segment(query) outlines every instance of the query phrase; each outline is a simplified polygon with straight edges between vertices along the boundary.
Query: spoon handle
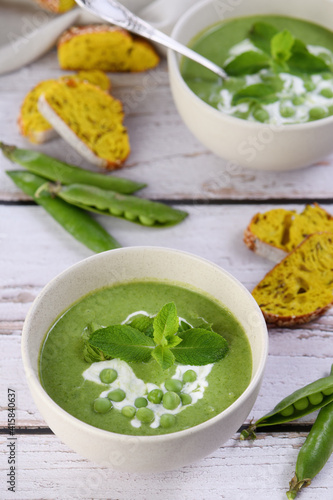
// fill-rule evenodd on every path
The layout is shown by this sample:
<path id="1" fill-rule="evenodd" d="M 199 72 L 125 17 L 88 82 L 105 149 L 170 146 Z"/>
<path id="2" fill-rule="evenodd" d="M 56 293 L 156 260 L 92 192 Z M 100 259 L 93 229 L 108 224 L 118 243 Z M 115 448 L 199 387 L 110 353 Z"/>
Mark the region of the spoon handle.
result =
<path id="1" fill-rule="evenodd" d="M 212 71 L 223 79 L 227 79 L 227 75 L 224 70 L 214 63 L 192 50 L 158 30 L 134 14 L 118 2 L 113 0 L 76 0 L 76 3 L 83 8 L 109 22 L 136 34 L 161 44 L 197 62 Z"/>

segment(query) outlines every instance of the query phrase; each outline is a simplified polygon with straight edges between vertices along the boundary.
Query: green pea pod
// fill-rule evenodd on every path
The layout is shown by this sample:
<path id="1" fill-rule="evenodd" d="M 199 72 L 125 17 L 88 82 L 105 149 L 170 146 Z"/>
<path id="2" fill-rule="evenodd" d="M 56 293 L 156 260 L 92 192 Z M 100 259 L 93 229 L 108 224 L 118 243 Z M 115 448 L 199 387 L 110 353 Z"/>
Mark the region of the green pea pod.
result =
<path id="1" fill-rule="evenodd" d="M 292 393 L 277 404 L 273 410 L 262 417 L 246 429 L 241 432 L 240 439 L 255 439 L 255 429 L 259 427 L 266 426 L 276 425 L 292 421 L 300 418 L 325 406 L 333 401 L 333 374 L 327 377 L 321 378 Z"/>
<path id="2" fill-rule="evenodd" d="M 290 482 L 290 488 L 287 494 L 288 500 L 294 500 L 301 488 L 309 486 L 313 478 L 321 471 L 333 452 L 333 401 L 321 409 L 299 453 L 297 458 L 295 475 Z"/>
<path id="3" fill-rule="evenodd" d="M 15 146 L 7 145 L 0 142 L 0 148 L 5 156 L 11 161 L 19 164 L 32 173 L 42 176 L 49 180 L 59 182 L 65 185 L 74 183 L 78 183 L 96 186 L 106 189 L 110 189 L 117 192 L 128 194 L 132 193 L 146 186 L 146 184 L 136 182 L 122 178 L 89 171 L 73 165 L 68 164 L 33 150 L 20 149 Z"/>
<path id="4" fill-rule="evenodd" d="M 142 225 L 158 227 L 174 225 L 182 221 L 188 214 L 183 211 L 175 209 L 164 204 L 129 195 L 125 195 L 96 187 L 79 184 L 73 184 L 68 186 L 58 186 L 54 185 L 50 187 L 58 196 L 67 202 L 87 210 L 101 214 L 123 218 Z"/>
<path id="5" fill-rule="evenodd" d="M 88 214 L 82 210 L 69 204 L 62 200 L 54 197 L 46 191 L 43 191 L 38 198 L 35 194 L 37 190 L 47 182 L 44 178 L 40 177 L 28 172 L 20 171 L 5 171 L 18 187 L 40 205 L 60 224 L 73 236 L 79 241 L 95 252 L 100 252 L 120 247 L 119 243 L 101 226 Z"/>

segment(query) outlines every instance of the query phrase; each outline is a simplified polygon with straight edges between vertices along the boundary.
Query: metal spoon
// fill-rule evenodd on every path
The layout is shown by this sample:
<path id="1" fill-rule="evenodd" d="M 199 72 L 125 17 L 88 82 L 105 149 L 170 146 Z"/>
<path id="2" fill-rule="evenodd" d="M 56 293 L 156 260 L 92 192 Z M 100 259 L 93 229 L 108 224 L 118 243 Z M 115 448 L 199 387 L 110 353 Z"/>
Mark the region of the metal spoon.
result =
<path id="1" fill-rule="evenodd" d="M 113 0 L 75 0 L 78 5 L 91 13 L 109 22 L 141 36 L 147 38 L 163 45 L 189 58 L 209 69 L 223 79 L 229 78 L 224 70 L 214 63 L 153 27 L 148 23 L 138 17 L 118 2 Z"/>

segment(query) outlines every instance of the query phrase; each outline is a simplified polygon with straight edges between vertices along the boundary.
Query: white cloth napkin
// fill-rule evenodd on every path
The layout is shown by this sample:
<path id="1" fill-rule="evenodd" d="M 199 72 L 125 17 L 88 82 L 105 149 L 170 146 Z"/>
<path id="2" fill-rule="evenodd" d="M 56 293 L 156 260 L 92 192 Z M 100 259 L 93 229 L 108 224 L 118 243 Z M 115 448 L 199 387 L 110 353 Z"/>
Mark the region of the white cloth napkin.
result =
<path id="1" fill-rule="evenodd" d="M 38 10 L 29 0 L 13 0 L 5 2 L 0 2 L 0 31 L 6 34 L 5 39 L 7 43 L 0 48 L 0 75 L 14 71 L 34 61 L 52 48 L 63 31 L 76 24 L 78 25 L 105 22 L 99 18 L 91 15 L 78 7 L 60 15 L 54 15 L 42 10 Z M 124 0 L 120 2 L 137 15 L 165 33 L 169 34 L 180 15 L 188 9 L 197 0 Z M 16 14 L 18 19 L 17 25 L 14 30 L 6 21 L 6 15 L 9 19 L 9 9 L 12 9 L 11 20 Z M 29 5 L 33 9 L 29 17 L 26 13 Z"/>

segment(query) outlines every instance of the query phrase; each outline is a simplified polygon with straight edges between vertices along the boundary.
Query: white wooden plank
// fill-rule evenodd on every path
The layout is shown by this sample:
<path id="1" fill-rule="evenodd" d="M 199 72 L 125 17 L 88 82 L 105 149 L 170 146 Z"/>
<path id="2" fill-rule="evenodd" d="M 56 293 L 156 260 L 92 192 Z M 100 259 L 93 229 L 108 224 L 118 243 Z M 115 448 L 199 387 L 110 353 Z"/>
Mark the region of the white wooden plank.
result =
<path id="1" fill-rule="evenodd" d="M 316 165 L 299 171 L 280 173 L 256 171 L 239 167 L 221 159 L 206 150 L 185 127 L 174 106 L 168 83 L 167 62 L 163 61 L 158 69 L 149 73 L 135 74 L 111 74 L 114 96 L 123 100 L 126 113 L 126 123 L 129 133 L 132 151 L 125 168 L 115 174 L 149 183 L 144 193 L 151 198 L 190 199 L 214 199 L 227 198 L 232 199 L 309 198 L 318 199 L 331 197 L 333 170 L 333 155 Z M 13 74 L 1 76 L 0 89 L 3 104 L 0 109 L 1 141 L 29 148 L 33 146 L 19 135 L 16 121 L 22 100 L 27 92 L 41 80 L 60 76 L 63 72 L 59 68 L 54 50 L 43 58 Z M 93 169 L 60 138 L 51 142 L 34 148 L 66 161 Z M 6 168 L 14 168 L 0 155 L 0 199 L 27 199 L 3 173 Z"/>
<path id="2" fill-rule="evenodd" d="M 76 262 L 89 256 L 93 253 L 74 239 L 40 207 L 34 205 L 24 206 L 0 206 L 0 315 L 1 321 L 18 321 L 23 320 L 30 304 L 40 289 L 53 277 Z M 235 276 L 250 290 L 255 286 L 272 267 L 272 263 L 250 252 L 242 241 L 243 232 L 251 218 L 256 212 L 269 210 L 272 205 L 261 205 L 201 206 L 196 204 L 179 207 L 189 212 L 189 217 L 179 225 L 169 228 L 152 228 L 140 226 L 120 219 L 104 216 L 97 217 L 101 224 L 124 246 L 147 245 L 169 247 L 194 253 L 219 265 Z M 304 335 L 311 335 L 314 323 L 329 336 L 332 323 L 332 316 L 328 313 L 317 322 L 306 325 Z M 327 210 L 333 212 L 333 205 L 327 205 Z M 292 332 L 287 334 L 293 336 L 298 335 Z"/>
<path id="3" fill-rule="evenodd" d="M 252 443 L 240 443 L 237 436 L 231 439 L 222 447 L 208 457 L 190 466 L 166 473 L 141 475 L 117 472 L 84 460 L 59 441 L 55 436 L 39 435 L 18 435 L 17 452 L 18 461 L 16 494 L 6 491 L 2 480 L 1 499 L 8 499 L 76 499 L 139 500 L 228 500 L 234 499 L 279 500 L 286 498 L 285 494 L 290 480 L 293 474 L 298 451 L 304 441 L 306 434 L 292 434 L 264 435 Z M 333 484 L 333 460 L 330 460 L 308 488 L 299 497 L 305 500 L 331 500 Z M 6 452 L 4 448 L 7 436 L 1 436 L 2 446 L 1 477 L 5 479 L 6 469 Z"/>
<path id="4" fill-rule="evenodd" d="M 243 242 L 243 233 L 253 215 L 270 209 L 273 205 L 214 205 L 202 206 L 194 203 L 182 206 L 172 205 L 187 211 L 189 215 L 181 224 L 167 228 L 155 228 L 145 227 L 113 217 L 97 216 L 97 220 L 120 241 L 123 246 L 147 245 L 171 247 L 190 252 L 211 260 L 232 273 L 246 286 L 250 288 L 256 284 L 272 266 L 272 263 L 256 255 L 247 249 Z M 42 208 L 35 205 L 22 206 L 18 205 L 0 205 L 0 238 L 1 248 L 0 261 L 2 266 L 1 283 L 6 287 L 21 285 L 43 285 L 53 276 L 75 262 L 89 256 L 92 252 L 79 243 L 59 226 Z M 287 208 L 303 209 L 303 206 L 286 205 Z M 333 214 L 333 204 L 324 207 Z M 12 267 L 19 268 L 20 272 L 13 275 Z"/>

